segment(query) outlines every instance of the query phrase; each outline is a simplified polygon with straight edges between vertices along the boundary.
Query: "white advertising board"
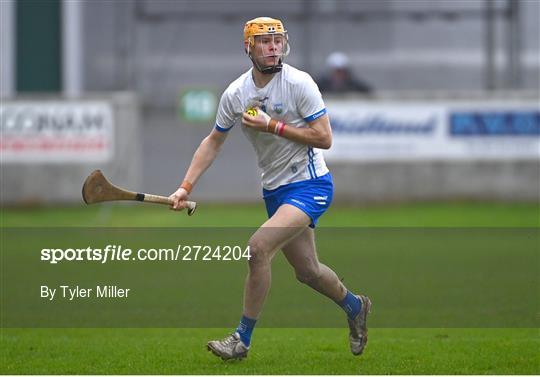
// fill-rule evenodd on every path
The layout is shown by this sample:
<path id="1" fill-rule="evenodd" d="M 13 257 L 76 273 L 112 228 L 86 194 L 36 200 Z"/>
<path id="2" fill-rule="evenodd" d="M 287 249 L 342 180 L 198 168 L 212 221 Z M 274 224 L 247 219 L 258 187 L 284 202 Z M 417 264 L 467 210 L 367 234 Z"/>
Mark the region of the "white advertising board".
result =
<path id="1" fill-rule="evenodd" d="M 540 158 L 540 108 L 538 104 L 530 103 L 511 104 L 482 102 L 470 103 L 443 103 L 429 102 L 419 103 L 340 101 L 328 101 L 327 106 L 332 126 L 334 139 L 333 146 L 325 155 L 328 161 L 401 160 L 441 159 L 503 159 Z"/>
<path id="2" fill-rule="evenodd" d="M 27 101 L 29 102 L 3 103 L 0 107 L 0 125 L 1 129 L 0 150 L 2 163 L 37 163 L 106 162 L 112 158 L 114 150 L 114 133 L 113 112 L 111 106 L 107 102 L 93 101 L 67 102 L 47 102 Z"/>

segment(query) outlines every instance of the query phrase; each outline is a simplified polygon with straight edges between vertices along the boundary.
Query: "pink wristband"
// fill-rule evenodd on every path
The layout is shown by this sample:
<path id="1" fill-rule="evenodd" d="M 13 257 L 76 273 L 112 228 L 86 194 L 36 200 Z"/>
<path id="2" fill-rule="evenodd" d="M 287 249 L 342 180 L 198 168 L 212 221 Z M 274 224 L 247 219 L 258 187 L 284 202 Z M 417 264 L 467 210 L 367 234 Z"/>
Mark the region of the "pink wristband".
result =
<path id="1" fill-rule="evenodd" d="M 284 123 L 283 122 L 278 132 L 278 136 L 283 136 L 284 130 L 285 132 L 286 124 Z"/>
<path id="2" fill-rule="evenodd" d="M 278 136 L 282 136 L 283 133 L 285 128 L 285 123 L 281 121 L 279 121 L 276 125 L 275 132 Z"/>

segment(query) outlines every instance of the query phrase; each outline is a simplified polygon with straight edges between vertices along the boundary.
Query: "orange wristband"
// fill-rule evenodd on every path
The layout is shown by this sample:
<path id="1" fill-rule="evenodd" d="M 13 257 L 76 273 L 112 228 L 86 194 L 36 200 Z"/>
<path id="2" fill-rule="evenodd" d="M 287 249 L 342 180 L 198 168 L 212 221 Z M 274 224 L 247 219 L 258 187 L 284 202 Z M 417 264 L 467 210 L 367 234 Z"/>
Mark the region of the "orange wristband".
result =
<path id="1" fill-rule="evenodd" d="M 192 183 L 187 180 L 184 180 L 180 186 L 180 188 L 182 188 L 186 190 L 189 195 L 192 191 L 193 187 Z"/>
<path id="2" fill-rule="evenodd" d="M 275 134 L 279 136 L 283 136 L 285 129 L 286 124 L 284 122 L 275 120 L 276 119 L 271 119 L 268 124 L 266 130 L 267 132 Z"/>
<path id="3" fill-rule="evenodd" d="M 266 132 L 271 133 L 275 133 L 276 128 L 278 121 L 274 120 L 276 119 L 271 119 L 268 124 L 266 130 Z"/>

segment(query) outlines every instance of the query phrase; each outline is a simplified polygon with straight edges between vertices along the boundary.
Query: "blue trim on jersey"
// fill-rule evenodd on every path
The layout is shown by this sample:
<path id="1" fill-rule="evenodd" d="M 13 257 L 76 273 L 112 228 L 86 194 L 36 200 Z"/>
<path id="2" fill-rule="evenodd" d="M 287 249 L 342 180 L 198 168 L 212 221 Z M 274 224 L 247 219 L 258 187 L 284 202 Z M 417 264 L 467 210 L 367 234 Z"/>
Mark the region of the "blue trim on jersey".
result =
<path id="1" fill-rule="evenodd" d="M 229 130 L 233 127 L 227 128 L 221 127 L 220 125 L 216 123 L 215 125 L 215 129 L 221 132 L 226 132 L 231 131 Z"/>
<path id="2" fill-rule="evenodd" d="M 311 157 L 310 153 L 311 147 L 308 147 L 307 153 L 308 157 L 308 162 L 307 166 L 311 180 L 315 178 L 312 170 L 311 161 Z"/>
<path id="3" fill-rule="evenodd" d="M 305 122 L 309 122 L 313 121 L 327 113 L 327 109 L 325 108 L 323 108 L 323 109 L 309 116 L 304 118 L 304 120 Z"/>
<path id="4" fill-rule="evenodd" d="M 307 167 L 310 177 L 310 179 L 313 179 L 314 178 L 313 173 L 312 173 L 310 164 L 308 163 Z"/>
<path id="5" fill-rule="evenodd" d="M 311 179 L 312 178 L 318 178 L 317 176 L 313 158 L 314 156 L 314 152 L 312 147 L 309 147 L 308 150 L 308 154 L 309 160 L 308 167 L 310 167 L 310 175 L 312 175 Z"/>

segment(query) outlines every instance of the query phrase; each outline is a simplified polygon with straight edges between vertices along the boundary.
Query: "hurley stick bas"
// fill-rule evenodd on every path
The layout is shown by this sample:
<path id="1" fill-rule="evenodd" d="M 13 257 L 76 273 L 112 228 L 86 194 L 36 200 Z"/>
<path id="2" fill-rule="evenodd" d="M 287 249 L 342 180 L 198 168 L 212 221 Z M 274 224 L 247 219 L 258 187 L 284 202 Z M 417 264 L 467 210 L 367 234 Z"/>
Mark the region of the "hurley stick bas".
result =
<path id="1" fill-rule="evenodd" d="M 135 192 L 123 189 L 114 185 L 108 181 L 100 170 L 94 170 L 86 179 L 82 188 L 82 193 L 83 199 L 86 204 L 90 204 L 109 201 L 118 201 L 122 200 L 146 202 L 167 205 L 172 205 L 173 201 L 167 197 L 162 196 Z M 190 201 L 186 201 L 188 213 L 189 216 L 193 215 L 197 206 L 196 202 Z"/>

